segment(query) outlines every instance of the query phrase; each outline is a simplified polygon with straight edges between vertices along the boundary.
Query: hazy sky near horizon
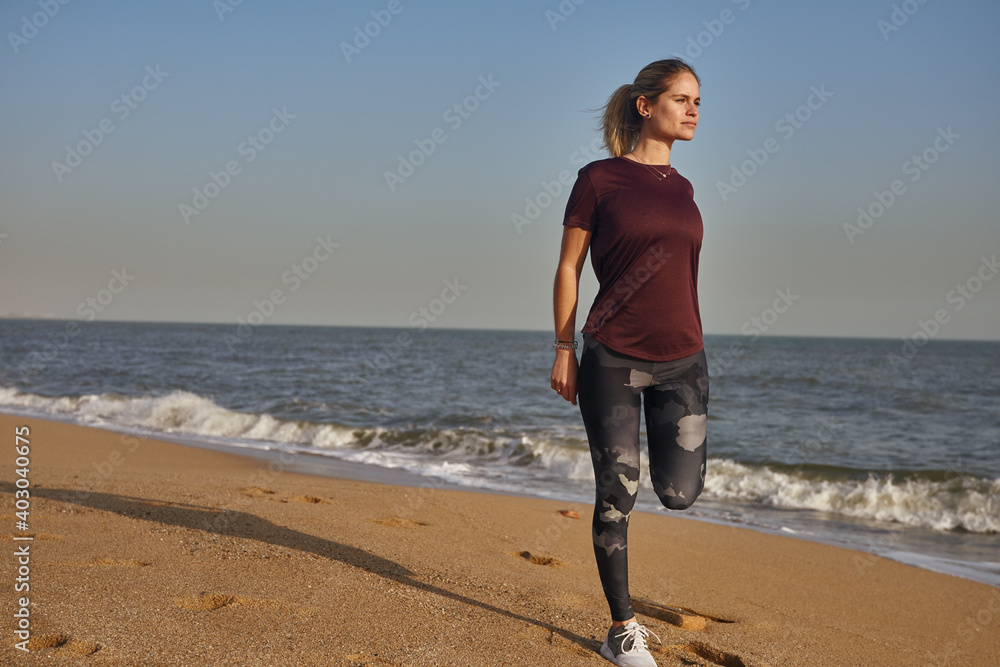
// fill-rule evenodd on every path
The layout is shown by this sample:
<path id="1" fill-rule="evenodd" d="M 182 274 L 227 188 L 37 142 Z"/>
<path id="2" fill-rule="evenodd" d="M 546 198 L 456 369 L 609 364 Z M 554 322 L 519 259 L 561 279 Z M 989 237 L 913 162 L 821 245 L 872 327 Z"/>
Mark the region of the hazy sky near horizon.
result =
<path id="1" fill-rule="evenodd" d="M 705 332 L 906 338 L 929 327 L 941 338 L 1000 339 L 1000 188 L 997 184 L 1000 137 L 1000 4 L 985 0 L 948 2 L 766 2 L 759 0 L 612 3 L 598 0 L 480 3 L 399 0 L 349 3 L 182 0 L 172 2 L 12 0 L 0 7 L 0 90 L 4 121 L 0 128 L 0 316 L 301 324 L 550 329 L 552 284 L 566 198 L 579 166 L 607 155 L 598 150 L 595 109 L 650 61 L 677 55 L 687 58 L 702 79 L 701 121 L 693 142 L 675 144 L 671 163 L 693 184 L 705 225 L 699 289 Z M 581 325 L 597 288 L 588 261 L 577 321 Z"/>

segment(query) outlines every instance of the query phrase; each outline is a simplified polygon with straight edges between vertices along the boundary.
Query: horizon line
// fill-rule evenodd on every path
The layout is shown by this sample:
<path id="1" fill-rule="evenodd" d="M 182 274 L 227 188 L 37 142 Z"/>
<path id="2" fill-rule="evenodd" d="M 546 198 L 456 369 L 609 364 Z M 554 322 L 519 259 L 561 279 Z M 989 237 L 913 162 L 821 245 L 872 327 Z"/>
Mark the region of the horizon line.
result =
<path id="1" fill-rule="evenodd" d="M 265 327 L 302 327 L 360 329 L 383 329 L 401 331 L 416 329 L 420 330 L 531 333 L 550 333 L 548 329 L 535 329 L 480 327 L 441 327 L 429 326 L 425 328 L 406 326 L 334 324 L 293 324 L 263 323 L 258 325 L 246 325 L 254 328 Z M 73 322 L 89 324 L 155 324 L 178 325 L 231 326 L 240 326 L 240 323 L 178 320 L 124 320 L 104 319 L 84 320 L 86 319 L 8 315 L 2 314 L 0 321 Z M 787 338 L 810 338 L 836 340 L 862 340 L 887 341 L 910 340 L 907 336 L 892 337 L 857 335 L 789 334 L 760 334 L 756 336 L 738 333 L 721 333 L 703 332 L 705 337 L 760 338 L 776 339 Z M 931 340 L 943 342 L 978 342 L 993 343 L 1000 342 L 1000 338 L 935 338 Z"/>

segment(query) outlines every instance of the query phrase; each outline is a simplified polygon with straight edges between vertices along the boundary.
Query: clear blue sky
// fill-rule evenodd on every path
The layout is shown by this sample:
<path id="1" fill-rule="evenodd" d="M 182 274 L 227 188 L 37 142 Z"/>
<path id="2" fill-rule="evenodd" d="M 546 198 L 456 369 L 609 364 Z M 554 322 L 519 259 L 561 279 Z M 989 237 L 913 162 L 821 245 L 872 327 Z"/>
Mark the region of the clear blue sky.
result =
<path id="1" fill-rule="evenodd" d="M 704 327 L 708 333 L 737 333 L 763 315 L 768 334 L 906 337 L 938 312 L 941 338 L 1000 338 L 1000 275 L 988 261 L 999 252 L 1000 49 L 995 35 L 1000 5 L 990 1 L 920 2 L 605 2 L 464 3 L 402 0 L 352 3 L 179 0 L 170 3 L 9 0 L 0 9 L 2 123 L 0 127 L 0 314 L 234 323 L 256 311 L 268 323 L 411 326 L 420 307 L 437 309 L 432 327 L 550 329 L 551 287 L 568 187 L 552 185 L 565 170 L 574 176 L 596 135 L 594 109 L 649 61 L 685 53 L 702 78 L 702 121 L 693 142 L 675 145 L 672 163 L 693 183 L 706 225 L 700 286 Z M 797 297 L 784 314 L 767 314 L 779 290 Z M 582 290 L 581 324 L 596 288 L 589 266 Z M 526 216 L 526 197 L 541 205 L 519 232 L 511 215 Z M 861 207 L 879 215 L 853 233 Z M 424 146 L 413 173 L 399 162 Z M 722 194 L 719 182 L 742 185 Z"/>

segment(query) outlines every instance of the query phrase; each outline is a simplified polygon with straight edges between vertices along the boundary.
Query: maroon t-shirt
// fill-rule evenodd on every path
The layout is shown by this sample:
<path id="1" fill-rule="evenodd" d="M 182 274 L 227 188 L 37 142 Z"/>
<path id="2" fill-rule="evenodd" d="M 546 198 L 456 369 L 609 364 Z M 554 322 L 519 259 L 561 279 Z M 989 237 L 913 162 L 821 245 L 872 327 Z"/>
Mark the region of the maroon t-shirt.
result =
<path id="1" fill-rule="evenodd" d="M 582 168 L 570 195 L 563 225 L 592 231 L 590 246 L 591 259 L 600 287 L 583 330 L 609 348 L 627 355 L 651 361 L 670 361 L 692 355 L 704 349 L 697 293 L 697 273 L 703 230 L 701 215 L 694 201 L 692 184 L 675 170 L 662 180 L 645 165 L 620 157 L 595 161 Z M 666 165 L 658 167 L 660 172 L 666 172 Z"/>

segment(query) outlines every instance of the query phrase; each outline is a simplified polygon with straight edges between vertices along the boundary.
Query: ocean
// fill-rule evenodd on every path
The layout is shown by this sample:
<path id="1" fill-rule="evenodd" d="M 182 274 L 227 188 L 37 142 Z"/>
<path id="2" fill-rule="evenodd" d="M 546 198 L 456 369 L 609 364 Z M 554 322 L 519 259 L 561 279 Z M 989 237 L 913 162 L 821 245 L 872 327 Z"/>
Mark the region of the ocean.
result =
<path id="1" fill-rule="evenodd" d="M 592 504 L 594 479 L 580 412 L 549 389 L 552 335 L 547 332 L 61 321 L 0 319 L 0 412 L 67 421 L 216 448 L 294 452 L 300 469 L 328 470 L 335 463 L 398 475 L 398 479 Z M 875 562 L 868 553 L 1000 587 L 1000 342 L 920 341 L 786 337 L 705 336 L 711 378 L 706 489 L 691 509 L 671 514 L 857 549 L 859 575 Z M 637 510 L 664 513 L 650 485 L 644 457 Z"/>

